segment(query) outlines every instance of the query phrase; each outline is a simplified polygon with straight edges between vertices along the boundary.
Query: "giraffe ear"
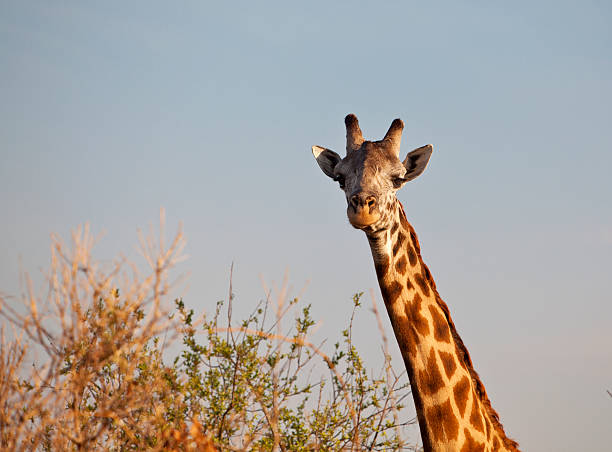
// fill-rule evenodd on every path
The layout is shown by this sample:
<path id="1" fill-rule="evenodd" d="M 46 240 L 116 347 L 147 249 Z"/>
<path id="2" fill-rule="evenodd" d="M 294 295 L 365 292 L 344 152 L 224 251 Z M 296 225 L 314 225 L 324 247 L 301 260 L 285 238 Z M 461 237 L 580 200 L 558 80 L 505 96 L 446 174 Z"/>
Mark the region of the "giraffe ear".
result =
<path id="1" fill-rule="evenodd" d="M 432 153 L 433 149 L 433 145 L 429 144 L 413 150 L 409 153 L 403 163 L 404 166 L 407 170 L 403 178 L 405 182 L 409 181 L 419 176 L 425 169 Z"/>
<path id="2" fill-rule="evenodd" d="M 342 159 L 338 154 L 331 150 L 318 146 L 312 146 L 312 152 L 317 162 L 321 169 L 328 177 L 333 178 L 335 177 L 334 172 L 335 167 Z"/>

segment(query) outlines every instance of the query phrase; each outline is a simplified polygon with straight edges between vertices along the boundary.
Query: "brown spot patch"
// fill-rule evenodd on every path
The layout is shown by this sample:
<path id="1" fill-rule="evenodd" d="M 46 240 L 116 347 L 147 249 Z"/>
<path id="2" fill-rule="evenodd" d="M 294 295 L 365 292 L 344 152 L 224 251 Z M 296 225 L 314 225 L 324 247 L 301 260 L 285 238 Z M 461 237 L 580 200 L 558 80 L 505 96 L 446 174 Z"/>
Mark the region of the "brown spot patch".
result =
<path id="1" fill-rule="evenodd" d="M 407 289 L 411 290 L 414 289 L 414 286 L 410 278 L 407 275 L 406 280 L 406 285 Z"/>
<path id="2" fill-rule="evenodd" d="M 412 301 L 418 308 L 420 310 L 422 302 L 422 299 L 419 293 L 415 293 L 415 294 Z"/>
<path id="3" fill-rule="evenodd" d="M 421 308 L 422 300 L 419 294 L 415 294 L 412 303 L 406 304 L 405 309 L 405 313 L 407 317 L 410 324 L 414 331 L 422 336 L 425 336 L 429 334 L 429 325 L 427 320 L 421 313 Z"/>
<path id="4" fill-rule="evenodd" d="M 399 274 L 404 275 L 406 272 L 407 264 L 407 260 L 406 258 L 403 254 L 397 261 L 395 265 L 396 270 Z"/>
<path id="5" fill-rule="evenodd" d="M 480 432 L 484 433 L 484 428 L 482 418 L 480 411 L 480 405 L 474 396 L 470 418 L 470 422 L 474 428 Z"/>
<path id="6" fill-rule="evenodd" d="M 400 231 L 393 246 L 392 253 L 395 256 L 399 250 L 402 246 L 404 241 L 405 241 L 406 236 Z"/>
<path id="7" fill-rule="evenodd" d="M 430 305 L 429 310 L 433 321 L 434 335 L 435 339 L 441 342 L 450 343 L 451 339 L 450 327 L 444 316 L 440 314 L 438 306 Z"/>
<path id="8" fill-rule="evenodd" d="M 399 226 L 399 224 L 398 222 L 394 222 L 390 230 L 391 235 L 395 234 Z"/>
<path id="9" fill-rule="evenodd" d="M 465 376 L 454 386 L 453 391 L 455 402 L 461 416 L 463 417 L 466 408 L 469 395 L 469 391 L 470 387 L 468 378 Z"/>
<path id="10" fill-rule="evenodd" d="M 389 264 L 389 258 L 388 256 L 384 256 L 379 262 L 375 262 L 375 268 L 378 279 L 380 281 L 386 274 L 388 270 Z"/>
<path id="11" fill-rule="evenodd" d="M 430 289 L 427 283 L 423 277 L 419 272 L 415 276 L 415 280 L 417 284 L 420 288 L 422 292 L 425 296 L 429 296 Z"/>
<path id="12" fill-rule="evenodd" d="M 411 266 L 414 267 L 417 263 L 418 262 L 417 255 L 413 247 L 414 246 L 408 245 L 407 248 L 407 252 L 409 260 Z"/>
<path id="13" fill-rule="evenodd" d="M 443 365 L 447 376 L 449 381 L 455 372 L 456 368 L 456 361 L 454 356 L 450 353 L 442 351 L 438 351 L 439 356 L 441 361 Z"/>
<path id="14" fill-rule="evenodd" d="M 422 393 L 426 395 L 433 395 L 443 388 L 445 384 L 437 362 L 435 350 L 432 348 L 426 362 L 426 366 L 424 370 L 418 372 L 417 381 Z"/>
<path id="15" fill-rule="evenodd" d="M 416 294 L 412 302 L 405 304 L 404 309 L 406 317 L 405 322 L 393 323 L 394 331 L 399 343 L 405 358 L 410 359 L 416 355 L 417 349 L 417 344 L 421 341 L 420 336 L 424 336 L 428 335 L 430 331 L 428 321 L 421 313 L 421 305 L 422 303 L 420 295 Z M 393 317 L 390 319 L 393 321 Z"/>
<path id="16" fill-rule="evenodd" d="M 403 289 L 401 284 L 397 281 L 393 281 L 388 284 L 381 284 L 381 290 L 383 298 L 387 305 L 392 305 L 396 302 L 400 295 Z"/>
<path id="17" fill-rule="evenodd" d="M 459 431 L 459 424 L 452 410 L 452 407 L 449 399 L 441 404 L 432 406 L 426 410 L 427 425 L 431 430 L 434 441 L 452 441 L 457 439 Z"/>
<path id="18" fill-rule="evenodd" d="M 477 441 L 472 436 L 467 428 L 464 428 L 465 440 L 463 447 L 460 450 L 460 452 L 485 452 L 485 444 Z"/>
<path id="19" fill-rule="evenodd" d="M 487 417 L 484 418 L 485 423 L 486 435 L 488 441 L 490 438 L 491 430 L 491 426 L 489 421 Z"/>

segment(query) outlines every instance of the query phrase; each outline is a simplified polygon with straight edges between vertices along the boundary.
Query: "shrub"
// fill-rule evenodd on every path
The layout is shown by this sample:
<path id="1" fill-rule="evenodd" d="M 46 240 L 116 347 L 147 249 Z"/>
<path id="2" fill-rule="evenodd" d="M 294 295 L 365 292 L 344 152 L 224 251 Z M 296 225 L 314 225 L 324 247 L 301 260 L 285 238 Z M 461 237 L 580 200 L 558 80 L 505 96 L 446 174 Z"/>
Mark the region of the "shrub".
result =
<path id="1" fill-rule="evenodd" d="M 184 242 L 180 230 L 167 248 L 162 240 L 140 237 L 141 249 L 150 270 L 143 276 L 134 265 L 120 258 L 106 271 L 91 258 L 93 240 L 87 227 L 75 231 L 71 249 L 54 237 L 47 298 L 35 297 L 31 281 L 20 306 L 7 297 L 1 298 L 0 313 L 4 318 L 0 356 L 0 447 L 4 450 L 233 450 L 307 451 L 370 450 L 414 450 L 405 440 L 405 427 L 415 422 L 414 418 L 402 423 L 404 399 L 409 395 L 407 378 L 394 372 L 387 352 L 382 371 L 369 373 L 352 341 L 352 322 L 362 302 L 362 294 L 354 295 L 351 321 L 329 356 L 308 339 L 314 325 L 309 307 L 294 299 L 287 301 L 284 287 L 273 302 L 270 292 L 244 321 L 236 324 L 232 318 L 233 295 L 217 304 L 212 314 L 196 317 L 180 298 L 171 307 L 168 272 L 180 260 Z M 5 339 L 5 326 L 12 325 L 11 340 Z"/>

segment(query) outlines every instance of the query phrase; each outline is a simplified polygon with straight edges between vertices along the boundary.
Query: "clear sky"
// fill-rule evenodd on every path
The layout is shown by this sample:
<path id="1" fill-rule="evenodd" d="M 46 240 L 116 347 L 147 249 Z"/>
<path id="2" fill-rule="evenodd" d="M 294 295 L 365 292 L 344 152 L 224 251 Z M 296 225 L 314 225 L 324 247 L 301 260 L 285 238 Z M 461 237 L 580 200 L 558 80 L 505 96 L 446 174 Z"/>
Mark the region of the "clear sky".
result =
<path id="1" fill-rule="evenodd" d="M 429 142 L 435 147 L 426 172 L 398 194 L 420 238 L 423 254 L 508 432 L 528 451 L 607 451 L 612 443 L 612 400 L 605 391 L 612 388 L 612 199 L 612 7 L 608 1 L 452 2 L 378 1 L 181 2 L 5 1 L 0 2 L 0 289 L 17 293 L 19 265 L 35 274 L 49 264 L 49 233 L 67 234 L 86 220 L 106 235 L 97 248 L 102 259 L 135 249 L 137 228 L 156 222 L 160 205 L 166 208 L 169 228 L 184 221 L 190 259 L 180 268 L 191 275 L 185 302 L 197 310 L 209 310 L 217 300 L 226 297 L 230 263 L 235 262 L 234 285 L 239 309 L 249 310 L 263 295 L 260 279 L 279 282 L 287 268 L 294 291 L 313 304 L 314 317 L 323 321 L 319 336 L 337 338 L 349 317 L 351 294 L 373 288 L 381 301 L 366 238 L 347 224 L 343 193 L 320 172 L 309 150 L 314 143 L 344 152 L 344 115 L 357 113 L 366 138 L 380 139 L 395 116 L 405 120 L 402 153 Z M 371 363 L 379 362 L 378 331 L 372 314 L 364 310 L 357 325 L 364 353 Z"/>

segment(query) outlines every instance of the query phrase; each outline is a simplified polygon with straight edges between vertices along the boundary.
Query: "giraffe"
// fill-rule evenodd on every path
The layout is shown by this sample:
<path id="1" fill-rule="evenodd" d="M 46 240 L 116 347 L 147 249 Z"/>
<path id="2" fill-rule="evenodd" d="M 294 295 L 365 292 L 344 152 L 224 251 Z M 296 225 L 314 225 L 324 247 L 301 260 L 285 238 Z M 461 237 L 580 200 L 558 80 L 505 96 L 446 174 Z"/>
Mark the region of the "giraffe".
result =
<path id="1" fill-rule="evenodd" d="M 318 146 L 312 146 L 313 155 L 324 174 L 338 182 L 346 197 L 348 220 L 353 227 L 364 231 L 369 243 L 381 292 L 404 362 L 410 382 L 425 451 L 518 451 L 518 443 L 506 436 L 498 415 L 491 405 L 484 386 L 473 366 L 467 349 L 457 332 L 447 306 L 439 295 L 429 269 L 422 259 L 418 239 L 396 195 L 397 190 L 423 172 L 433 151 L 431 144 L 411 151 L 402 162 L 399 158 L 400 141 L 404 123 L 395 118 L 382 141 L 368 141 L 364 140 L 356 115 L 350 114 L 345 118 L 346 132 L 346 157 L 342 158 L 334 151 Z"/>

